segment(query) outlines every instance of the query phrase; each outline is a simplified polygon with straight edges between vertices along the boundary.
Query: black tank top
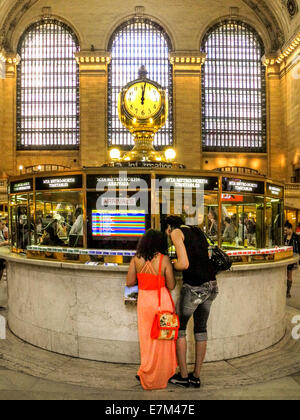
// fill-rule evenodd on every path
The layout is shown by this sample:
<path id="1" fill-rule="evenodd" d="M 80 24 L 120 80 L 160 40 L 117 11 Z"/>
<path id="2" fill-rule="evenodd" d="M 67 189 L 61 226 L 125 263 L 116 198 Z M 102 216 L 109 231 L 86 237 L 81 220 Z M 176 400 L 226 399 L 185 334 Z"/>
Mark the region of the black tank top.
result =
<path id="1" fill-rule="evenodd" d="M 184 243 L 186 248 L 187 254 L 189 261 L 189 268 L 183 271 L 183 282 L 188 284 L 192 286 L 199 286 L 207 282 L 211 281 L 216 280 L 216 277 L 214 269 L 208 255 L 208 244 L 204 234 L 201 229 L 185 226 L 181 226 L 180 229 L 184 235 Z"/>

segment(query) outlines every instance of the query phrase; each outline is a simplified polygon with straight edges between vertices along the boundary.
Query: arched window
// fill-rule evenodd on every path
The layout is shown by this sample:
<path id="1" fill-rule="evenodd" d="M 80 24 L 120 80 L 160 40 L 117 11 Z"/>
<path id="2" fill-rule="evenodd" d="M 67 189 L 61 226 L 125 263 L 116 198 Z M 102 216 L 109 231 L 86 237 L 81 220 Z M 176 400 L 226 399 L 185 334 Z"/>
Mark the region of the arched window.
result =
<path id="1" fill-rule="evenodd" d="M 229 151 L 266 152 L 266 114 L 265 69 L 261 60 L 264 53 L 263 44 L 255 30 L 245 23 L 236 21 L 224 21 L 211 28 L 206 35 L 202 44 L 202 51 L 207 53 L 207 58 L 202 70 L 202 128 L 203 150 L 210 151 Z"/>
<path id="2" fill-rule="evenodd" d="M 125 150 L 129 148 L 133 145 L 132 136 L 123 126 L 119 120 L 118 116 L 117 105 L 118 95 L 122 88 L 129 82 L 138 78 L 138 70 L 142 64 L 146 66 L 148 73 L 147 77 L 159 83 L 163 87 L 167 89 L 169 104 L 169 115 L 166 124 L 155 136 L 154 145 L 158 148 L 173 144 L 173 121 L 172 98 L 173 89 L 172 86 L 172 69 L 169 59 L 169 53 L 171 49 L 171 44 L 169 38 L 162 28 L 157 24 L 147 19 L 135 18 L 119 26 L 111 38 L 108 49 L 111 51 L 112 58 L 109 66 L 108 89 L 108 146 L 119 145 Z"/>
<path id="3" fill-rule="evenodd" d="M 46 19 L 33 24 L 25 32 L 21 38 L 18 47 L 18 53 L 21 58 L 17 73 L 17 148 L 22 150 L 35 149 L 78 149 L 79 145 L 79 70 L 74 55 L 79 49 L 79 43 L 74 33 L 64 23 L 54 20 Z"/>

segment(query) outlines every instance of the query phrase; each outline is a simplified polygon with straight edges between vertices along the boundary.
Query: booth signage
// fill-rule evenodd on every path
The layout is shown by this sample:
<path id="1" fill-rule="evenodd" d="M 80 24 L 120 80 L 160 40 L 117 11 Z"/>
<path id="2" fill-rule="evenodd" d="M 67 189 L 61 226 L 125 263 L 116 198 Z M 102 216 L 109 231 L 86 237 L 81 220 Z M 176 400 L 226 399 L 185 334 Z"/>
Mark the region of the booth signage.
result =
<path id="1" fill-rule="evenodd" d="M 243 202 L 244 197 L 243 195 L 231 194 L 222 194 L 222 201 L 227 202 Z"/>
<path id="2" fill-rule="evenodd" d="M 174 168 L 179 169 L 185 169 L 185 165 L 181 164 L 177 164 L 166 162 L 159 162 L 137 161 L 129 161 L 127 162 L 116 162 L 112 164 L 106 164 L 102 166 L 105 167 L 126 168 L 136 168 L 157 169 L 170 169 Z"/>
<path id="3" fill-rule="evenodd" d="M 218 177 L 175 177 L 169 176 L 171 177 L 158 177 L 159 180 L 164 182 L 164 187 L 169 187 L 185 189 L 200 189 L 212 191 L 218 191 Z"/>
<path id="4" fill-rule="evenodd" d="M 82 175 L 71 175 L 67 176 L 62 176 L 43 178 L 36 178 L 36 190 L 50 190 L 71 189 L 75 189 L 82 188 Z"/>
<path id="5" fill-rule="evenodd" d="M 283 196 L 283 187 L 276 185 L 268 183 L 267 186 L 267 195 L 271 195 L 273 197 L 278 198 L 282 198 Z"/>
<path id="6" fill-rule="evenodd" d="M 11 194 L 25 192 L 32 191 L 33 189 L 33 180 L 31 179 L 27 179 L 25 180 L 13 182 L 10 183 L 10 192 Z"/>
<path id="7" fill-rule="evenodd" d="M 105 189 L 105 187 L 110 188 L 116 189 L 123 188 L 130 189 L 130 185 L 135 190 L 137 185 L 141 184 L 143 185 L 146 181 L 148 188 L 150 185 L 150 181 L 151 179 L 149 175 L 128 175 L 126 171 L 125 173 L 120 172 L 118 176 L 117 174 L 111 175 L 87 175 L 87 189 L 91 189 L 100 191 Z"/>
<path id="8" fill-rule="evenodd" d="M 248 193 L 263 194 L 264 194 L 264 182 L 259 181 L 243 180 L 244 179 L 231 178 L 223 177 L 222 180 L 222 190 L 226 192 Z"/>
<path id="9" fill-rule="evenodd" d="M 125 207 L 132 206 L 136 206 L 136 198 L 132 197 L 133 198 L 123 197 L 102 197 L 101 200 L 101 205 L 106 207 L 109 206 L 127 206 Z"/>

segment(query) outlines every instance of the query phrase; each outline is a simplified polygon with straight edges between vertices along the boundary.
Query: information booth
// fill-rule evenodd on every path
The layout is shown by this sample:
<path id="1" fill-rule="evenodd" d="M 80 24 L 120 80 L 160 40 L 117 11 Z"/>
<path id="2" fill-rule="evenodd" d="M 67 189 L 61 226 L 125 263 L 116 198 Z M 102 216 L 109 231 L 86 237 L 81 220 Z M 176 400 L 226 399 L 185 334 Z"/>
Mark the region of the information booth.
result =
<path id="1" fill-rule="evenodd" d="M 136 306 L 128 303 L 124 291 L 128 266 L 140 238 L 149 227 L 162 230 L 167 214 L 179 214 L 186 224 L 200 226 L 212 241 L 222 247 L 234 261 L 231 269 L 217 276 L 220 293 L 213 305 L 208 325 L 208 348 L 206 361 L 225 360 L 257 352 L 271 346 L 281 340 L 286 330 L 286 266 L 299 260 L 293 254 L 292 248 L 283 246 L 284 204 L 283 186 L 263 177 L 225 175 L 217 171 L 203 172 L 163 167 L 154 168 L 124 167 L 120 166 L 61 173 L 40 173 L 29 177 L 24 175 L 10 180 L 9 189 L 10 227 L 12 250 L 0 249 L 0 257 L 7 260 L 9 299 L 8 325 L 15 335 L 29 343 L 54 352 L 86 359 L 120 363 L 139 363 L 139 349 Z M 193 361 L 193 333 L 191 320 L 187 333 L 189 362 Z M 181 281 L 177 272 L 177 286 L 172 293 L 175 301 L 179 296 Z M 175 251 L 170 244 L 169 251 L 172 257 Z"/>
<path id="2" fill-rule="evenodd" d="M 128 168 L 103 168 L 97 171 L 87 170 L 82 172 L 36 175 L 29 178 L 19 177 L 10 181 L 9 199 L 12 249 L 17 252 L 28 252 L 30 257 L 50 257 L 76 261 L 75 254 L 82 263 L 104 255 L 106 260 L 113 261 L 113 256 L 123 257 L 125 262 L 133 255 L 139 239 L 150 227 L 161 229 L 168 214 L 176 214 L 181 216 L 186 224 L 200 226 L 211 240 L 227 251 L 233 258 L 235 262 L 250 261 L 244 256 L 252 256 L 251 260 L 262 260 L 269 259 L 276 254 L 287 253 L 283 243 L 284 207 L 284 188 L 262 177 L 250 178 L 249 176 L 237 177 L 224 176 L 218 172 L 197 172 L 180 170 L 175 174 L 167 169 L 139 170 Z M 119 263 L 123 258 L 117 258 Z"/>

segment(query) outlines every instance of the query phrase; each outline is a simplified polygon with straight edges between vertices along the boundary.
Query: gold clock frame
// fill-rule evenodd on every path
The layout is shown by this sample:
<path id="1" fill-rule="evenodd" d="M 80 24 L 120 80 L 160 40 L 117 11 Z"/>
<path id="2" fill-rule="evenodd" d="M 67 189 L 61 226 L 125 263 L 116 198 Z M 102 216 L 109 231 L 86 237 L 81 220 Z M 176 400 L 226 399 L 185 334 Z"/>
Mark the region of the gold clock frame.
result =
<path id="1" fill-rule="evenodd" d="M 143 76 L 142 76 L 137 79 L 128 83 L 121 91 L 118 98 L 118 114 L 121 122 L 130 132 L 133 136 L 135 144 L 134 148 L 129 152 L 123 155 L 121 159 L 123 161 L 147 161 L 154 162 L 166 160 L 163 154 L 155 150 L 153 144 L 155 133 L 157 133 L 160 128 L 164 126 L 168 115 L 168 100 L 166 92 L 158 83 Z M 156 114 L 148 118 L 143 119 L 137 118 L 132 115 L 127 111 L 125 103 L 125 96 L 128 90 L 137 83 L 148 83 L 154 86 L 159 92 L 161 96 L 161 104 L 159 109 Z"/>

